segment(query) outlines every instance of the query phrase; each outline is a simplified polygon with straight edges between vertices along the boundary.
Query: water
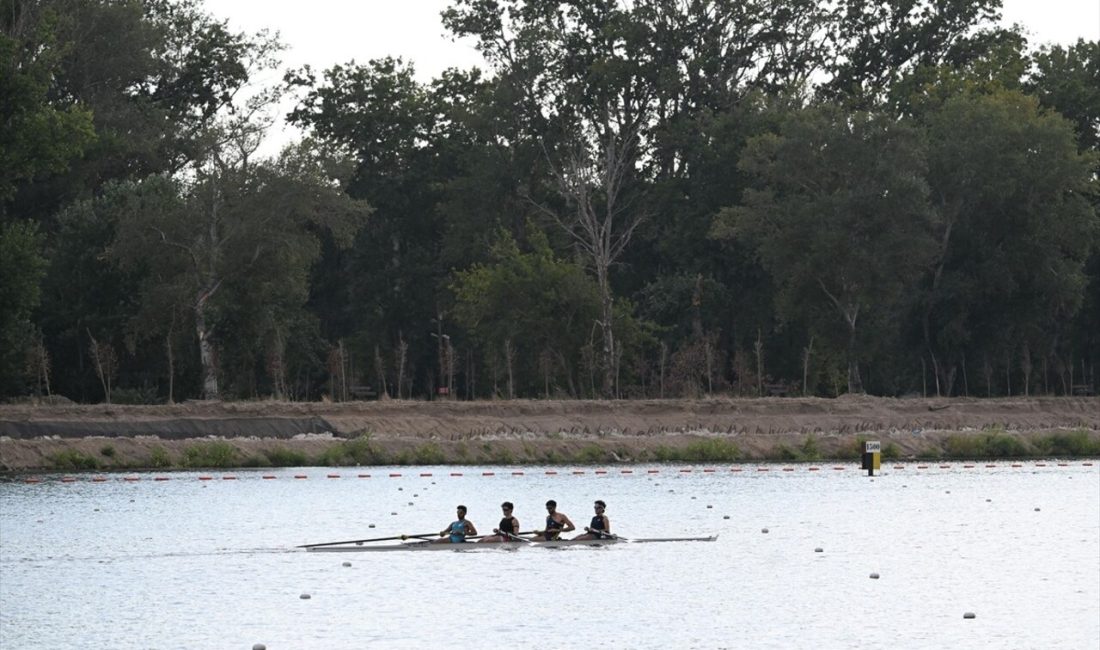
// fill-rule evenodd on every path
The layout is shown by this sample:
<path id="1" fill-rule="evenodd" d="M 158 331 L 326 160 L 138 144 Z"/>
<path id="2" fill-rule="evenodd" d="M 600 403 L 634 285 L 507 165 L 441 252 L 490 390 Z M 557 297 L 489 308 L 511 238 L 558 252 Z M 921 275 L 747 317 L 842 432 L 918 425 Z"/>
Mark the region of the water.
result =
<path id="1" fill-rule="evenodd" d="M 0 482 L 0 648 L 252 648 L 420 648 L 437 645 L 550 646 L 613 646 L 623 648 L 1100 648 L 1100 470 L 1077 461 L 1064 466 L 1008 466 L 887 469 L 872 480 L 854 469 L 807 468 L 679 473 L 678 467 L 633 468 L 634 474 L 544 473 L 545 468 L 522 468 L 523 477 L 501 468 L 304 469 L 232 473 L 240 479 L 199 481 L 199 473 L 170 473 L 171 481 L 124 481 L 118 474 L 99 484 L 84 475 L 71 484 L 49 475 L 40 483 Z M 594 498 L 606 499 L 614 530 L 627 537 L 721 535 L 716 543 L 622 544 L 609 547 L 451 553 L 314 554 L 292 549 L 298 544 L 442 530 L 462 502 L 480 531 L 489 533 L 500 517 L 499 502 L 513 500 L 524 529 L 540 527 L 548 497 L 581 528 L 590 520 Z"/>

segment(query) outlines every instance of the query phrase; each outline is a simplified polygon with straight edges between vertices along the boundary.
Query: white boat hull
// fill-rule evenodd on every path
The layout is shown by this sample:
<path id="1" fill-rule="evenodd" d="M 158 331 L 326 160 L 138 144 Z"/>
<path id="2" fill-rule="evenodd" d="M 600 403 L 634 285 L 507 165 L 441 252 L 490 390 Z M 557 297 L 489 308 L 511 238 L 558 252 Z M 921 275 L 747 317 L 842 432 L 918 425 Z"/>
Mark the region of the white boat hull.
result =
<path id="1" fill-rule="evenodd" d="M 376 552 L 399 551 L 455 551 L 504 550 L 527 548 L 560 548 L 576 546 L 585 547 L 598 547 L 616 544 L 627 544 L 669 542 L 711 542 L 716 540 L 717 536 L 701 537 L 626 539 L 617 538 L 596 540 L 515 541 L 492 543 L 467 542 L 463 543 L 436 543 L 425 541 L 391 544 L 338 545 L 310 547 L 306 550 L 313 552 Z"/>

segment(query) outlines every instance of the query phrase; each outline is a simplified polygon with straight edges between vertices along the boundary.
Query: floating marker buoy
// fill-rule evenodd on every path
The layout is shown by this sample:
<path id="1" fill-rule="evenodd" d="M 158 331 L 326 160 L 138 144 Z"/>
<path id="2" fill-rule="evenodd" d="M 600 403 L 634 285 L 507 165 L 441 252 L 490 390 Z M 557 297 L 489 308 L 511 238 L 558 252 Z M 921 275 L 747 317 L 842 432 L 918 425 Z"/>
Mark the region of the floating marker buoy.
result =
<path id="1" fill-rule="evenodd" d="M 311 599 L 311 595 L 307 593 L 304 593 L 300 595 L 300 599 L 305 600 Z"/>
<path id="2" fill-rule="evenodd" d="M 401 487 L 398 488 L 399 491 L 403 491 L 403 488 Z"/>
<path id="3" fill-rule="evenodd" d="M 370 524 L 369 523 L 368 528 L 375 528 L 375 524 Z"/>
<path id="4" fill-rule="evenodd" d="M 417 494 L 412 495 L 414 496 L 414 498 L 418 497 L 419 495 Z"/>
<path id="5" fill-rule="evenodd" d="M 692 496 L 691 499 L 694 500 L 698 497 Z"/>
<path id="6" fill-rule="evenodd" d="M 713 506 L 709 504 L 705 507 L 708 509 L 712 509 L 713 507 Z"/>
<path id="7" fill-rule="evenodd" d="M 266 650 L 266 646 L 261 643 L 257 643 L 253 645 L 252 650 Z"/>
<path id="8" fill-rule="evenodd" d="M 818 547 L 814 549 L 815 554 L 816 553 L 822 553 L 823 551 L 824 550 L 820 547 Z"/>
<path id="9" fill-rule="evenodd" d="M 991 499 L 986 499 L 987 504 L 988 503 L 991 502 Z"/>
<path id="10" fill-rule="evenodd" d="M 1040 510 L 1041 509 L 1037 507 L 1033 509 L 1035 510 L 1033 511 L 1039 512 Z"/>
<path id="11" fill-rule="evenodd" d="M 724 521 L 725 520 L 729 520 L 730 518 L 729 514 L 728 515 L 723 516 Z"/>
<path id="12" fill-rule="evenodd" d="M 344 561 L 342 565 L 344 567 L 352 567 L 351 562 Z"/>
<path id="13" fill-rule="evenodd" d="M 964 619 L 972 619 L 976 618 L 976 615 L 972 612 L 965 612 L 963 616 Z"/>
<path id="14" fill-rule="evenodd" d="M 871 573 L 869 577 L 872 579 L 879 579 L 880 577 L 878 573 Z"/>
<path id="15" fill-rule="evenodd" d="M 770 531 L 766 528 L 763 528 L 761 531 L 762 533 L 766 534 Z"/>
<path id="16" fill-rule="evenodd" d="M 397 512 L 391 512 L 391 516 L 393 516 L 397 515 Z"/>
<path id="17" fill-rule="evenodd" d="M 414 502 L 408 502 L 408 505 L 412 506 L 413 504 L 414 506 Z"/>

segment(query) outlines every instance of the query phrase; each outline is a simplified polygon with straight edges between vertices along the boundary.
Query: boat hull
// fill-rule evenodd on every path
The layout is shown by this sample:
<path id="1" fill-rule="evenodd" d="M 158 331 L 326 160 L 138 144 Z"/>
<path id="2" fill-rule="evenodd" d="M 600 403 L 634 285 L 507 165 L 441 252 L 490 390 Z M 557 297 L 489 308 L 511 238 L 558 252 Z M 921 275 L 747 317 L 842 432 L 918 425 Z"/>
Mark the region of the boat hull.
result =
<path id="1" fill-rule="evenodd" d="M 665 542 L 711 542 L 716 540 L 717 536 L 703 537 L 663 538 L 634 539 L 628 540 L 618 538 L 595 540 L 516 541 L 492 543 L 435 543 L 426 541 L 396 544 L 346 545 L 321 546 L 308 548 L 309 552 L 378 552 L 401 551 L 453 551 L 457 552 L 491 550 L 506 550 L 528 548 L 600 547 L 609 545 Z"/>

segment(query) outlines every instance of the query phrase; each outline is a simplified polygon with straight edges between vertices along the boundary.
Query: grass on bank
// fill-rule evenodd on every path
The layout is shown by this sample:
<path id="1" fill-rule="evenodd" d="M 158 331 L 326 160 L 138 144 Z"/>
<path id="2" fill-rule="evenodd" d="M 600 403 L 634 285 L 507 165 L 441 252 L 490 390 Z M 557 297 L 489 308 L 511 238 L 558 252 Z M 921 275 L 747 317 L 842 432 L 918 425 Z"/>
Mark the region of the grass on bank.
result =
<path id="1" fill-rule="evenodd" d="M 522 449 L 514 450 L 507 445 L 486 441 L 475 445 L 462 440 L 445 447 L 435 442 L 428 442 L 400 451 L 386 451 L 367 434 L 352 439 L 337 441 L 314 456 L 279 444 L 253 454 L 244 454 L 227 441 L 202 441 L 186 446 L 181 454 L 173 454 L 161 446 L 153 447 L 145 459 L 126 463 L 113 445 L 100 448 L 98 454 L 88 454 L 75 449 L 67 449 L 48 455 L 46 468 L 61 471 L 87 471 L 109 469 L 184 469 L 247 467 L 422 465 L 461 464 L 510 465 L 519 464 L 584 465 L 659 462 L 814 462 L 828 460 L 858 462 L 866 437 L 858 436 L 853 443 L 831 453 L 822 452 L 819 436 L 811 435 L 796 444 L 778 444 L 762 453 L 747 454 L 729 439 L 718 437 L 695 440 L 683 445 L 659 445 L 653 448 L 628 450 L 620 443 L 594 441 L 575 448 L 565 444 L 547 449 L 524 443 Z M 1083 429 L 1026 437 L 995 429 L 979 433 L 949 435 L 937 445 L 931 444 L 916 455 L 920 460 L 941 460 L 1100 457 L 1100 439 Z M 883 446 L 883 460 L 898 460 L 903 456 L 895 443 L 888 441 Z"/>

